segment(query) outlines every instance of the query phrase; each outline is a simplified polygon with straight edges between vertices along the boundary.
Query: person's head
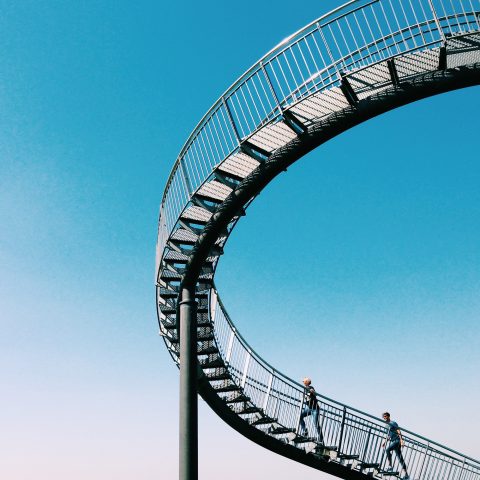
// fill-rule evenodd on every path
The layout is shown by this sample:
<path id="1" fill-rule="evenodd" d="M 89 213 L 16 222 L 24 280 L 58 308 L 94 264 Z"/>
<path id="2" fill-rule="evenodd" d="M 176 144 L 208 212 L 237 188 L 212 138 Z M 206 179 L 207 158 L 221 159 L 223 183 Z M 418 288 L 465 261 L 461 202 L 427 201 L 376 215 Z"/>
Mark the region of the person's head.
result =
<path id="1" fill-rule="evenodd" d="M 307 377 L 306 376 L 303 380 L 303 384 L 307 387 L 311 385 L 311 379 Z"/>
<path id="2" fill-rule="evenodd" d="M 389 412 L 385 412 L 382 414 L 382 418 L 383 418 L 385 422 L 389 422 L 390 420 L 390 414 Z"/>

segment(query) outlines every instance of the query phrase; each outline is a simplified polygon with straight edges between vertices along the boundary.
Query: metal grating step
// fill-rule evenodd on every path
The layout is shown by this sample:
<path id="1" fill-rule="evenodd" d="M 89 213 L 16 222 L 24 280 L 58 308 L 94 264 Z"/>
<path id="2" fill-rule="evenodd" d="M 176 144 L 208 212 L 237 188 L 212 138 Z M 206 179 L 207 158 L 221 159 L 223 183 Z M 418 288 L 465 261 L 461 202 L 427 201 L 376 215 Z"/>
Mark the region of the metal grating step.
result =
<path id="1" fill-rule="evenodd" d="M 349 106 L 349 104 L 340 88 L 338 87 L 333 87 L 332 89 L 318 93 L 303 100 L 290 109 L 293 113 L 308 120 L 312 120 L 317 118 L 321 118 L 334 112 Z"/>
<path id="2" fill-rule="evenodd" d="M 238 180 L 242 180 L 258 167 L 259 162 L 243 152 L 239 152 L 234 154 L 229 157 L 218 166 L 218 170 L 233 178 Z"/>
<path id="3" fill-rule="evenodd" d="M 215 180 L 203 184 L 195 194 L 196 197 L 216 202 L 223 202 L 228 196 L 232 191 L 232 189 L 226 185 Z"/>
<path id="4" fill-rule="evenodd" d="M 167 252 L 167 254 L 163 257 L 163 261 L 167 263 L 176 263 L 185 264 L 187 263 L 189 259 L 189 255 L 183 254 L 185 253 L 178 252 L 174 250 L 171 250 Z"/>
<path id="5" fill-rule="evenodd" d="M 224 362 L 220 356 L 217 357 L 213 359 L 208 358 L 200 360 L 200 365 L 202 369 L 215 368 L 219 368 L 221 367 L 226 368 Z"/>
<path id="6" fill-rule="evenodd" d="M 182 214 L 180 218 L 185 221 L 200 224 L 206 224 L 210 220 L 212 213 L 205 209 L 201 207 L 193 205 L 187 208 Z"/>
<path id="7" fill-rule="evenodd" d="M 283 426 L 279 425 L 279 426 L 269 428 L 267 433 L 271 434 L 272 435 L 281 435 L 289 433 L 293 433 L 296 431 L 292 428 L 290 428 Z"/>
<path id="8" fill-rule="evenodd" d="M 361 91 L 366 88 L 369 89 L 378 84 L 391 83 L 390 73 L 386 62 L 383 62 L 358 71 L 350 73 L 348 75 L 348 79 L 352 87 L 356 92 Z"/>
<path id="9" fill-rule="evenodd" d="M 235 384 L 232 384 L 228 385 L 224 385 L 219 387 L 213 386 L 213 387 L 217 393 L 228 392 L 240 391 L 242 390 L 241 387 L 240 387 Z"/>
<path id="10" fill-rule="evenodd" d="M 277 419 L 267 416 L 263 416 L 258 419 L 252 422 L 251 424 L 254 426 L 266 425 L 274 423 L 278 420 Z"/>
<path id="11" fill-rule="evenodd" d="M 228 404 L 232 404 L 237 403 L 246 402 L 250 401 L 250 398 L 242 393 L 243 394 L 235 395 L 231 395 L 224 398 L 224 401 Z"/>
<path id="12" fill-rule="evenodd" d="M 249 405 L 239 412 L 237 413 L 240 415 L 248 415 L 256 413 L 261 413 L 262 411 L 263 410 L 254 405 Z"/>
<path id="13" fill-rule="evenodd" d="M 190 231 L 183 228 L 178 228 L 170 237 L 169 241 L 175 244 L 194 245 L 198 239 L 198 235 Z"/>
<path id="14" fill-rule="evenodd" d="M 439 59 L 439 48 L 436 49 L 428 50 L 421 52 L 417 52 L 401 56 L 395 58 L 395 64 L 400 78 L 409 76 L 428 71 L 434 71 L 438 69 Z"/>
<path id="15" fill-rule="evenodd" d="M 282 120 L 274 124 L 269 124 L 261 129 L 251 137 L 249 138 L 249 142 L 254 145 L 261 148 L 267 152 L 271 152 L 286 144 L 297 136 Z"/>
<path id="16" fill-rule="evenodd" d="M 337 458 L 343 460 L 349 460 L 358 459 L 359 457 L 359 455 L 357 454 L 345 454 L 339 453 L 341 454 L 337 454 Z"/>

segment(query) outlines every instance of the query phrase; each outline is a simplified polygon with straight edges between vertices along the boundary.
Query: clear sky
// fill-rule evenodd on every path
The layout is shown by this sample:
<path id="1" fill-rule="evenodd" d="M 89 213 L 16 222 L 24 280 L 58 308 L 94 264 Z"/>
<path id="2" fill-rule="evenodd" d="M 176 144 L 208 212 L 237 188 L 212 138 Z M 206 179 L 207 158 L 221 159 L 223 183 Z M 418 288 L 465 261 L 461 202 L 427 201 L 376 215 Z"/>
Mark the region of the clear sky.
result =
<path id="1" fill-rule="evenodd" d="M 340 3 L 334 0 L 301 4 L 247 0 L 231 5 L 224 2 L 77 1 L 1 1 L 0 6 L 0 222 L 0 383 L 0 472 L 9 480 L 158 479 L 177 477 L 178 433 L 178 373 L 159 337 L 155 310 L 154 263 L 158 208 L 167 176 L 186 137 L 211 104 L 247 68 L 282 39 Z M 218 287 L 232 317 L 251 345 L 267 360 L 292 378 L 311 376 L 318 391 L 375 415 L 388 408 L 400 425 L 478 458 L 478 435 L 480 311 L 480 171 L 478 145 L 480 90 L 476 87 L 419 102 L 379 117 L 337 138 L 294 165 L 259 196 L 230 239 L 218 269 Z M 200 479 L 324 479 L 328 476 L 275 455 L 241 438 L 200 402 Z"/>

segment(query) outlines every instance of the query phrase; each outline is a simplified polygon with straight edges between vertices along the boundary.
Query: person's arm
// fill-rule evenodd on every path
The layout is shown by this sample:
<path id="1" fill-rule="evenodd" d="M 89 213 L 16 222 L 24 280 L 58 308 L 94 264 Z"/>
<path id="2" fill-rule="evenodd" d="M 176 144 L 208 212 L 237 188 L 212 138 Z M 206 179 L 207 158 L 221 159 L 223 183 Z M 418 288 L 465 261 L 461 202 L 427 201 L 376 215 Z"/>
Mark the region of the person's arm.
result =
<path id="1" fill-rule="evenodd" d="M 401 431 L 398 427 L 397 432 L 398 436 L 399 434 L 400 441 L 400 445 L 403 446 L 404 446 L 404 441 L 403 437 L 401 433 Z"/>

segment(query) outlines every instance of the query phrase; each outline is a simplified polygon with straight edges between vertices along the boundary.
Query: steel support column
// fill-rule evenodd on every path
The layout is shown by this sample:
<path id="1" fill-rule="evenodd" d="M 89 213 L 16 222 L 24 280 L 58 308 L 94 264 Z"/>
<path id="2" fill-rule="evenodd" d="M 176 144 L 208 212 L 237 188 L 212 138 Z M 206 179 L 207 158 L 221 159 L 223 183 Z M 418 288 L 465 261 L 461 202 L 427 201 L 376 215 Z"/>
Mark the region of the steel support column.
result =
<path id="1" fill-rule="evenodd" d="M 198 476 L 198 410 L 197 387 L 197 361 L 196 357 L 197 351 L 197 303 L 195 299 L 195 287 L 182 287 L 180 304 L 180 394 L 179 463 L 179 480 L 197 480 Z"/>

